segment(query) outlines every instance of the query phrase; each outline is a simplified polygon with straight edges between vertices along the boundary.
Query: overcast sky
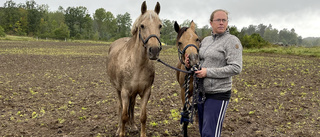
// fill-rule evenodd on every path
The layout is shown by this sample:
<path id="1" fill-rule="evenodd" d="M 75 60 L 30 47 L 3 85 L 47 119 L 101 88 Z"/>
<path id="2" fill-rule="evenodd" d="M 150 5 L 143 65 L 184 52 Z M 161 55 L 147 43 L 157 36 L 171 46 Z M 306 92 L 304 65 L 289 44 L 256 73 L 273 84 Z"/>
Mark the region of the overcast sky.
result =
<path id="1" fill-rule="evenodd" d="M 293 27 L 297 34 L 303 38 L 310 37 L 320 37 L 320 0 L 151 0 L 147 0 L 147 9 L 154 9 L 157 1 L 161 4 L 160 16 L 161 19 L 166 19 L 176 21 L 180 24 L 187 19 L 192 20 L 198 25 L 199 29 L 205 25 L 209 25 L 209 17 L 213 10 L 218 9 L 224 9 L 230 12 L 229 17 L 229 26 L 235 26 L 239 29 L 253 25 L 263 24 L 268 26 L 270 24 L 279 31 L 286 28 L 290 31 Z M 68 7 L 73 7 L 82 6 L 86 7 L 91 15 L 91 17 L 97 8 L 102 8 L 113 13 L 115 17 L 119 14 L 129 13 L 133 22 L 141 14 L 141 5 L 144 0 L 34 0 L 38 5 L 47 4 L 50 11 L 57 11 L 59 6 L 61 6 L 65 9 Z M 27 2 L 25 0 L 12 0 L 18 4 Z M 1 0 L 3 5 L 6 0 Z"/>

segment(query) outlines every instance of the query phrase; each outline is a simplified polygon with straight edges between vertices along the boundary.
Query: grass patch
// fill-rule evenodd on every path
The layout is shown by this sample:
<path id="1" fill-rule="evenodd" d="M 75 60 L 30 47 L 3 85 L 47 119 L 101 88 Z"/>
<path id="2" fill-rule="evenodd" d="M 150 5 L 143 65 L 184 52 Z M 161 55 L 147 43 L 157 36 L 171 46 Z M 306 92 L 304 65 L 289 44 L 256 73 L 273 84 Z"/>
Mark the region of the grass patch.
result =
<path id="1" fill-rule="evenodd" d="M 307 56 L 320 57 L 320 46 L 312 47 L 297 47 L 292 46 L 288 47 L 273 47 L 257 49 L 244 49 L 244 52 L 251 53 L 272 53 L 281 54 L 298 55 Z"/>
<path id="2" fill-rule="evenodd" d="M 41 39 L 33 37 L 24 36 L 20 36 L 6 35 L 6 37 L 0 37 L 0 40 L 17 41 L 39 41 L 56 42 L 63 42 L 61 41 L 67 42 L 84 43 L 101 44 L 111 44 L 112 42 L 101 41 L 87 40 L 71 40 L 73 39 L 62 40 L 46 39 Z"/>

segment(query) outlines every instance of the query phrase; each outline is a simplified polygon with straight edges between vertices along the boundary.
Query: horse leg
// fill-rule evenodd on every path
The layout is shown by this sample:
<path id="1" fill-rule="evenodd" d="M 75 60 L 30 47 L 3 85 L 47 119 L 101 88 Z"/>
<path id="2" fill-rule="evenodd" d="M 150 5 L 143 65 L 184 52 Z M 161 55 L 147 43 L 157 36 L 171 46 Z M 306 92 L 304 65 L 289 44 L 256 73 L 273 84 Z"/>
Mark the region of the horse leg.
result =
<path id="1" fill-rule="evenodd" d="M 121 91 L 117 90 L 118 100 L 118 128 L 116 134 L 116 136 L 119 136 L 122 123 L 121 116 L 122 118 L 122 102 L 121 95 Z"/>
<path id="2" fill-rule="evenodd" d="M 142 102 L 141 105 L 141 112 L 140 116 L 141 128 L 141 137 L 146 137 L 146 119 L 147 121 L 146 107 L 151 94 L 151 87 L 148 87 L 145 91 L 143 95 L 142 96 L 140 95 L 142 99 L 141 102 Z"/>
<path id="3" fill-rule="evenodd" d="M 134 111 L 136 100 L 136 95 L 132 95 L 134 96 L 131 96 L 129 107 L 129 114 L 130 120 L 129 118 L 129 123 L 131 126 L 129 127 L 133 130 L 131 131 L 138 131 L 138 129 L 136 125 L 135 126 L 134 117 Z"/>
<path id="4" fill-rule="evenodd" d="M 129 118 L 128 112 L 129 104 L 129 94 L 128 96 L 129 91 L 124 89 L 122 89 L 121 93 L 121 97 L 122 105 L 121 103 L 122 107 L 122 110 L 120 110 L 121 112 L 121 119 L 120 123 L 122 124 L 119 124 L 120 129 L 120 133 L 119 135 L 120 137 L 124 137 L 125 135 L 125 124 L 128 122 Z"/>

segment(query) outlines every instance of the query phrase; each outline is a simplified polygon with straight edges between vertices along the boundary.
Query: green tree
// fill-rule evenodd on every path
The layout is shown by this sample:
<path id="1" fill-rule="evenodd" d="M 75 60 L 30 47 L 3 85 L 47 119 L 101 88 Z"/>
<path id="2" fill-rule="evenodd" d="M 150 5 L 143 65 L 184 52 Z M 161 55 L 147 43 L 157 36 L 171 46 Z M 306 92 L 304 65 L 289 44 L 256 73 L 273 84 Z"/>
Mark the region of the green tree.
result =
<path id="1" fill-rule="evenodd" d="M 41 18 L 43 18 L 45 14 L 48 10 L 48 7 L 46 6 L 37 5 L 35 1 L 33 0 L 29 1 L 26 1 L 26 5 L 22 5 L 22 7 L 24 6 L 28 13 L 27 19 L 28 23 L 28 29 L 27 34 L 32 36 L 32 35 L 40 33 L 39 32 L 39 27 L 41 22 Z"/>
<path id="2" fill-rule="evenodd" d="M 117 33 L 116 34 L 117 30 L 117 20 L 112 13 L 108 11 L 106 14 L 105 24 L 106 28 L 106 34 L 104 35 L 106 39 L 106 40 L 110 40 L 111 38 L 115 37 Z M 130 22 L 130 24 L 127 24 L 129 28 L 128 29 L 130 34 L 130 29 L 131 23 L 130 14 L 129 17 L 128 22 Z"/>
<path id="3" fill-rule="evenodd" d="M 258 30 L 256 30 L 259 35 L 264 38 L 264 34 L 267 27 L 266 25 L 260 24 L 259 24 L 256 29 Z"/>
<path id="4" fill-rule="evenodd" d="M 48 16 L 48 21 L 50 24 L 50 28 L 51 30 L 59 27 L 60 23 L 65 23 L 64 9 L 60 6 L 58 11 L 53 12 L 49 12 L 47 16 Z"/>
<path id="5" fill-rule="evenodd" d="M 239 39 L 239 36 L 240 32 L 238 31 L 236 26 L 232 26 L 230 27 L 229 28 L 229 33 L 238 37 Z"/>
<path id="6" fill-rule="evenodd" d="M 106 33 L 106 31 L 104 27 L 104 23 L 106 18 L 106 12 L 104 8 L 100 8 L 96 10 L 93 16 L 94 20 L 97 24 L 96 31 L 98 32 L 100 40 L 103 36 L 104 38 L 104 33 Z"/>
<path id="7" fill-rule="evenodd" d="M 19 21 L 20 17 L 19 12 L 19 8 L 18 8 L 16 3 L 11 0 L 4 2 L 4 6 L 1 10 L 2 14 L 1 15 L 0 25 L 3 26 L 5 32 L 10 33 L 8 34 L 13 34 L 14 32 L 14 25 Z"/>
<path id="8" fill-rule="evenodd" d="M 242 28 L 241 32 L 244 34 L 249 35 L 256 33 L 256 26 L 254 25 L 250 25 L 247 27 Z"/>
<path id="9" fill-rule="evenodd" d="M 293 45 L 297 45 L 299 40 L 298 41 L 298 36 L 295 32 L 295 29 L 292 28 L 290 31 L 289 35 L 288 44 Z"/>
<path id="10" fill-rule="evenodd" d="M 70 30 L 70 35 L 71 37 L 75 37 L 77 35 L 79 39 L 81 36 L 83 28 L 84 30 L 85 25 L 89 20 L 87 18 L 91 16 L 88 14 L 87 8 L 82 6 L 78 6 L 80 7 L 68 7 L 65 12 L 65 22 L 69 28 Z"/>
<path id="11" fill-rule="evenodd" d="M 22 27 L 20 26 L 22 26 L 20 21 L 18 21 L 14 24 L 13 29 L 14 27 L 14 32 L 15 34 L 25 36 L 26 34 L 22 29 Z"/>
<path id="12" fill-rule="evenodd" d="M 86 14 L 86 15 L 82 24 L 83 24 L 82 27 L 83 29 L 82 34 L 85 39 L 92 39 L 94 34 L 93 28 L 92 23 L 93 25 L 93 21 L 89 14 Z"/>
<path id="13" fill-rule="evenodd" d="M 273 29 L 271 24 L 269 24 L 269 25 L 265 30 L 264 35 L 264 39 L 272 43 L 274 43 L 279 42 L 279 38 L 278 31 L 277 29 Z"/>
<path id="14" fill-rule="evenodd" d="M 106 12 L 105 9 L 101 8 L 99 9 L 97 9 L 93 16 L 95 21 L 97 25 L 95 30 L 97 31 L 99 35 L 99 39 L 104 40 L 108 40 L 115 36 L 116 35 L 117 27 L 117 21 L 116 19 L 110 11 Z"/>
<path id="15" fill-rule="evenodd" d="M 269 45 L 269 43 L 262 38 L 259 34 L 255 33 L 251 35 L 243 35 L 245 36 L 240 39 L 241 43 L 242 44 L 244 48 L 261 48 Z"/>
<path id="16" fill-rule="evenodd" d="M 177 34 L 174 29 L 174 22 L 166 19 L 162 20 L 161 38 L 161 41 L 167 44 L 174 45 L 175 43 L 176 38 Z"/>
<path id="17" fill-rule="evenodd" d="M 53 30 L 54 38 L 63 40 L 64 39 L 69 38 L 70 34 L 70 32 L 67 25 L 66 24 L 62 22 L 59 27 L 60 28 L 55 28 L 57 29 Z"/>
<path id="18" fill-rule="evenodd" d="M 117 21 L 117 28 L 118 26 L 117 32 L 117 36 L 116 36 L 117 38 L 130 36 L 130 30 L 132 21 L 130 17 L 130 14 L 126 12 L 124 15 L 120 14 L 118 14 L 116 19 Z"/>
<path id="19" fill-rule="evenodd" d="M 41 19 L 39 27 L 39 32 L 38 36 L 41 38 L 44 38 L 51 37 L 51 31 L 48 21 L 47 21 L 42 18 Z"/>
<path id="20" fill-rule="evenodd" d="M 187 19 L 188 20 L 184 20 L 184 22 L 180 24 L 181 29 L 183 27 L 189 27 L 191 22 L 191 21 Z"/>

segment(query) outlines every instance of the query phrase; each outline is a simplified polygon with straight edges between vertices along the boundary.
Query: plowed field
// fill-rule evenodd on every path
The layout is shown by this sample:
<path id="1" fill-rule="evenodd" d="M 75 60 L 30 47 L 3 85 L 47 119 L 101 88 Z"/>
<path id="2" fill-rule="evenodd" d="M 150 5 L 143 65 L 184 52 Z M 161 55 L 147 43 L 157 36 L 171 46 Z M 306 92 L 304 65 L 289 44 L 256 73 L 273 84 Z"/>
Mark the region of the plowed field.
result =
<path id="1" fill-rule="evenodd" d="M 115 136 L 117 128 L 117 97 L 115 91 L 110 85 L 106 72 L 106 58 L 109 45 L 86 43 L 10 41 L 0 41 L 0 136 L 68 136 L 72 137 L 105 136 Z M 243 70 L 240 75 L 233 77 L 232 99 L 230 101 L 222 131 L 222 137 L 249 137 L 253 136 L 270 137 L 292 136 L 311 137 L 320 136 L 320 59 L 312 57 L 287 55 L 270 54 L 244 53 L 243 62 Z M 156 76 L 151 95 L 147 108 L 147 136 L 181 136 L 180 116 L 181 106 L 179 87 L 175 79 L 175 71 L 155 61 L 156 69 Z M 164 47 L 160 57 L 163 61 L 175 66 L 178 61 L 177 51 L 170 47 Z M 189 136 L 194 137 L 199 136 L 197 124 L 195 123 L 189 126 Z M 140 111 L 140 100 L 138 96 L 135 111 L 135 120 L 138 127 L 140 127 L 139 119 Z M 127 135 L 137 137 L 140 131 L 134 131 L 127 129 Z"/>

